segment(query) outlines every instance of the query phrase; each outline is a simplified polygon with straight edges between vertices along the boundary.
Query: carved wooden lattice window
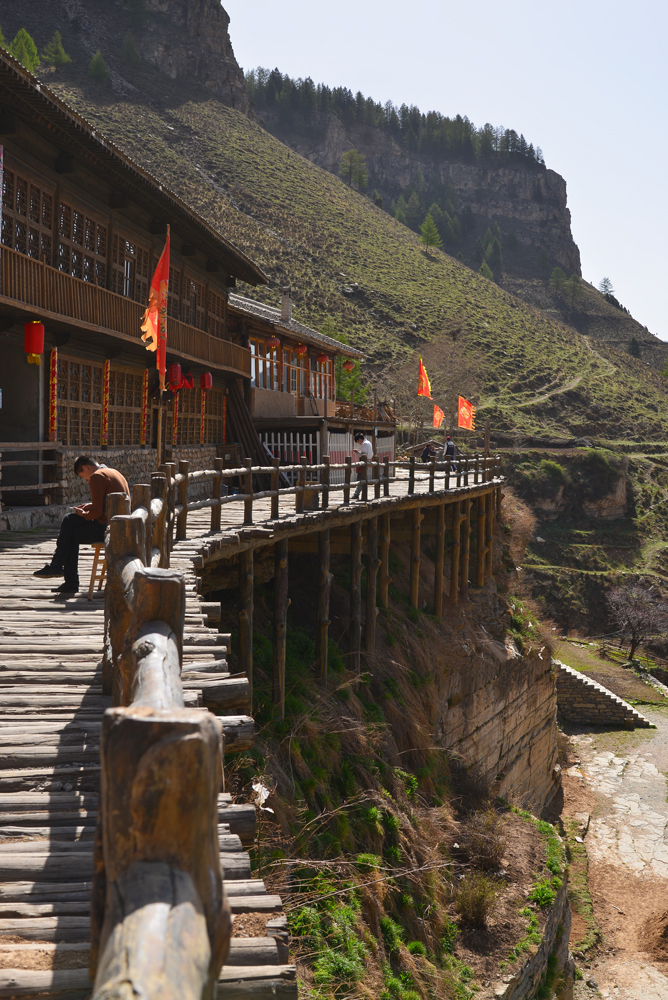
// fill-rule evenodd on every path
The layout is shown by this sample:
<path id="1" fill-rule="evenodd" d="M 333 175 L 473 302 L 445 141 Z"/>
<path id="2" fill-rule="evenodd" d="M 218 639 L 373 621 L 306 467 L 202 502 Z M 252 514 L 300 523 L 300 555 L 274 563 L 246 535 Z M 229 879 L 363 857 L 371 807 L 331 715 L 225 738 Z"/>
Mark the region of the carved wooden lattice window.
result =
<path id="1" fill-rule="evenodd" d="M 143 371 L 124 369 L 120 370 L 112 367 L 110 372 L 109 389 L 108 438 L 109 446 L 138 446 L 141 442 L 141 422 L 143 379 Z"/>
<path id="2" fill-rule="evenodd" d="M 201 330 L 205 330 L 205 313 L 206 291 L 205 285 L 197 281 L 189 275 L 186 275 L 184 281 L 182 311 L 182 317 L 184 322 Z"/>
<path id="3" fill-rule="evenodd" d="M 177 433 L 178 437 L 178 443 L 182 445 L 199 445 L 200 441 L 201 403 L 201 388 L 190 389 L 185 388 L 178 393 L 179 400 L 178 421 Z"/>
<path id="4" fill-rule="evenodd" d="M 218 389 L 213 389 L 207 393 L 205 420 L 205 444 L 224 444 L 223 429 L 224 395 L 223 391 Z"/>
<path id="5" fill-rule="evenodd" d="M 168 315 L 175 319 L 180 320 L 181 270 L 170 265 L 169 274 L 168 301 Z"/>
<path id="6" fill-rule="evenodd" d="M 225 334 L 225 324 L 227 304 L 226 298 L 210 290 L 209 292 L 208 315 L 208 332 L 213 336 L 223 338 Z"/>
<path id="7" fill-rule="evenodd" d="M 5 168 L 3 175 L 2 226 L 2 244 L 30 257 L 51 263 L 52 251 L 53 199 L 52 193 L 35 180 Z"/>
<path id="8" fill-rule="evenodd" d="M 57 388 L 57 430 L 58 438 L 63 444 L 80 447 L 99 447 L 101 443 L 103 381 L 103 365 L 58 356 Z"/>
<path id="9" fill-rule="evenodd" d="M 112 243 L 112 259 L 111 290 L 118 294 L 142 303 L 148 303 L 149 273 L 149 253 L 147 249 L 119 234 L 115 234 Z"/>
<path id="10" fill-rule="evenodd" d="M 58 269 L 77 278 L 105 286 L 106 281 L 107 255 L 107 227 L 77 208 L 60 201 L 58 216 Z"/>

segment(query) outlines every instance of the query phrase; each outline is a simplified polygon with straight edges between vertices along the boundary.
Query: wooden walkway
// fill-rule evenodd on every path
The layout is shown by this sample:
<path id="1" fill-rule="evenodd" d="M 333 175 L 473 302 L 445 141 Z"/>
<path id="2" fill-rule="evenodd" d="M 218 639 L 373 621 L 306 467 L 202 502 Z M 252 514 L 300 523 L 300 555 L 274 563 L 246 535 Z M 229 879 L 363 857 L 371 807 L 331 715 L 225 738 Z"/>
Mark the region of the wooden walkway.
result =
<path id="1" fill-rule="evenodd" d="M 84 594 L 65 599 L 50 592 L 61 581 L 35 579 L 31 573 L 49 560 L 56 540 L 53 529 L 0 536 L 0 998 L 41 996 L 88 997 L 93 989 L 88 977 L 90 895 L 99 783 L 99 740 L 102 714 L 112 701 L 102 693 L 101 669 L 104 623 L 102 594 L 89 602 Z M 218 996 L 230 1000 L 243 997 L 297 997 L 295 968 L 289 965 L 286 922 L 279 897 L 267 894 L 263 881 L 252 878 L 247 848 L 255 837 L 255 806 L 231 804 L 230 795 L 219 795 L 219 842 L 228 895 L 236 922 L 229 959 L 220 976 Z M 192 541 L 176 545 L 171 565 L 184 573 L 187 583 L 183 678 L 187 704 L 196 705 L 216 683 L 229 678 L 225 660 L 228 638 L 209 628 L 198 597 L 191 555 Z M 252 719 L 231 715 L 222 719 L 228 750 L 241 749 L 252 742 Z M 91 549 L 81 548 L 80 580 L 88 580 L 92 561 Z M 207 529 L 200 514 L 199 532 Z M 243 926 L 250 927 L 254 936 L 246 936 Z M 193 516 L 191 536 L 198 529 Z"/>

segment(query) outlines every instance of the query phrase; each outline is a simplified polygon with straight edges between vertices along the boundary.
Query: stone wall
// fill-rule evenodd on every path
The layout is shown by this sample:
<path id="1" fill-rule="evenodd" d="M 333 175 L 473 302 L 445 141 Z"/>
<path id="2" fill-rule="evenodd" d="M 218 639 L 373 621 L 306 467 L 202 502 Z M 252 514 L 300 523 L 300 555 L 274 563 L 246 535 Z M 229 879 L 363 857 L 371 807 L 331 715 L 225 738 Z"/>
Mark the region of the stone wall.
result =
<path id="1" fill-rule="evenodd" d="M 630 705 L 600 684 L 559 661 L 554 661 L 557 672 L 557 700 L 560 714 L 570 722 L 630 729 L 638 727 L 647 728 L 653 725 Z"/>

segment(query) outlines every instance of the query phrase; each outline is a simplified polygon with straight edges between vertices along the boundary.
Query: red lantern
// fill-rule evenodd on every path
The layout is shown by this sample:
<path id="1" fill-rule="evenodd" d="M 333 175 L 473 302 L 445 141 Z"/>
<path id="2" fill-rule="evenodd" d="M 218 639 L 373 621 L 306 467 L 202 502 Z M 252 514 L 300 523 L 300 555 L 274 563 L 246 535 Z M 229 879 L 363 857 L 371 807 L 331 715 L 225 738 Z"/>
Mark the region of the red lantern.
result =
<path id="1" fill-rule="evenodd" d="M 168 381 L 170 388 L 175 389 L 180 388 L 182 379 L 181 366 L 179 363 L 171 363 L 168 368 Z"/>
<path id="2" fill-rule="evenodd" d="M 327 354 L 323 353 L 319 354 L 316 358 L 317 363 L 321 364 L 325 364 L 329 362 L 329 357 Z"/>
<path id="3" fill-rule="evenodd" d="M 203 391 L 211 391 L 213 384 L 212 373 L 208 372 L 203 372 L 200 376 L 200 386 Z"/>
<path id="4" fill-rule="evenodd" d="M 349 372 L 353 371 L 355 365 L 351 358 L 343 362 L 342 366 L 345 371 Z"/>
<path id="5" fill-rule="evenodd" d="M 25 323 L 24 328 L 24 349 L 27 356 L 28 363 L 41 365 L 41 355 L 44 351 L 44 337 L 45 329 L 43 324 L 39 321 L 30 321 Z"/>
<path id="6" fill-rule="evenodd" d="M 194 388 L 194 376 L 190 373 L 186 373 L 183 377 L 181 384 L 181 388 L 187 388 L 191 389 Z"/>
<path id="7" fill-rule="evenodd" d="M 298 355 L 298 356 L 302 356 L 306 354 L 308 349 L 305 345 L 299 344 L 294 349 L 294 353 Z"/>
<path id="8" fill-rule="evenodd" d="M 271 348 L 278 348 L 282 345 L 280 340 L 277 336 L 273 336 L 268 338 L 266 342 L 267 346 Z"/>

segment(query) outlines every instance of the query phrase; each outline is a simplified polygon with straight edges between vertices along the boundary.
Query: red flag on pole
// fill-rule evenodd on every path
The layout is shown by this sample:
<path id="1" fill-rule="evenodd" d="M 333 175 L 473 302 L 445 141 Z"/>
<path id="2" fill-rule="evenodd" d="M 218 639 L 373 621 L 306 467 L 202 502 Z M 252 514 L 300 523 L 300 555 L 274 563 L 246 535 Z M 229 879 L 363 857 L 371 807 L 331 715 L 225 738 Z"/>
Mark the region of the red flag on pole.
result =
<path id="1" fill-rule="evenodd" d="M 443 423 L 445 414 L 442 410 L 438 405 L 434 404 L 433 419 L 433 428 L 439 428 Z"/>
<path id="2" fill-rule="evenodd" d="M 458 426 L 472 431 L 475 430 L 475 414 L 476 408 L 469 401 L 458 395 Z"/>
<path id="3" fill-rule="evenodd" d="M 160 390 L 165 390 L 167 328 L 167 310 L 169 275 L 170 245 L 170 234 L 168 225 L 166 243 L 152 279 L 149 296 L 149 303 L 144 315 L 141 327 L 142 335 L 147 350 L 156 351 L 156 366 L 159 373 L 160 383 Z"/>
<path id="4" fill-rule="evenodd" d="M 418 386 L 417 395 L 431 399 L 431 388 L 429 379 L 421 358 L 419 361 Z"/>

